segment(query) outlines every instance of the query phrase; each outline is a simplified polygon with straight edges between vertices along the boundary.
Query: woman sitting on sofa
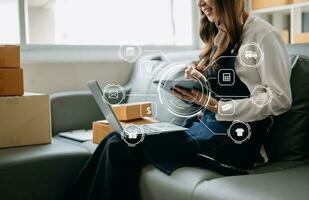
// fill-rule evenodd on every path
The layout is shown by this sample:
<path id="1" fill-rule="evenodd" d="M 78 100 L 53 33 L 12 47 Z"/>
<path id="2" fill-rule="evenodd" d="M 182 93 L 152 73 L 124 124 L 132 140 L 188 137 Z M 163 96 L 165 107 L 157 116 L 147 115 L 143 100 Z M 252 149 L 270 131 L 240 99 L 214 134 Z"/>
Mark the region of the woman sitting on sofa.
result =
<path id="1" fill-rule="evenodd" d="M 187 78 L 204 76 L 210 82 L 211 88 L 216 95 L 212 97 L 195 90 L 187 91 L 177 87 L 173 92 L 176 97 L 206 107 L 201 118 L 195 117 L 186 120 L 184 125 L 189 131 L 149 136 L 145 137 L 144 142 L 133 148 L 129 147 L 121 138 L 119 133 L 112 133 L 104 139 L 86 165 L 78 178 L 74 188 L 74 199 L 111 200 L 127 199 L 136 200 L 140 198 L 139 187 L 139 180 L 141 169 L 149 163 L 168 175 L 178 168 L 186 166 L 208 167 L 199 165 L 196 154 L 203 154 L 213 158 L 222 163 L 242 169 L 253 168 L 257 159 L 265 136 L 272 123 L 271 116 L 279 115 L 289 110 L 292 101 L 290 85 L 291 68 L 288 54 L 284 43 L 280 35 L 271 25 L 256 17 L 251 16 L 244 9 L 244 0 L 197 0 L 201 12 L 200 35 L 205 47 L 200 56 L 201 60 L 188 67 L 185 73 Z M 240 144 L 225 135 L 217 135 L 213 133 L 226 133 L 235 122 L 250 125 L 251 137 Z M 226 86 L 217 80 L 221 70 L 226 70 L 232 72 L 227 78 L 233 78 L 233 83 Z M 240 135 L 244 132 L 239 129 L 235 131 Z M 235 112 L 224 113 L 231 110 Z"/>

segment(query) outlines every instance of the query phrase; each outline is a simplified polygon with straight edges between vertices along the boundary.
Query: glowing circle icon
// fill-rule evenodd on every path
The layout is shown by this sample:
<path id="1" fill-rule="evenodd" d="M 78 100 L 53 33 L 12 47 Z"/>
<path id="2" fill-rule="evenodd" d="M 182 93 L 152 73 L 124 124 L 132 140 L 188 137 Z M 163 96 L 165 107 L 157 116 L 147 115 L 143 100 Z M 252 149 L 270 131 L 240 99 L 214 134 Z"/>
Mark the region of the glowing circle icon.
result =
<path id="1" fill-rule="evenodd" d="M 134 147 L 143 142 L 145 138 L 145 134 L 143 129 L 142 128 L 142 127 L 134 125 L 135 124 L 131 124 L 127 126 L 126 126 L 121 134 L 121 137 L 124 142 L 130 147 Z"/>
<path id="2" fill-rule="evenodd" d="M 114 105 L 122 103 L 125 99 L 126 97 L 126 93 L 124 88 L 120 85 L 113 84 L 109 84 L 105 86 L 103 90 L 103 98 L 104 102 L 105 102 L 111 105 Z"/>
<path id="3" fill-rule="evenodd" d="M 261 108 L 271 103 L 273 98 L 272 99 L 273 94 L 270 88 L 269 87 L 261 86 L 263 85 L 259 85 L 254 88 L 250 95 L 250 99 L 253 104 L 258 107 Z"/>
<path id="4" fill-rule="evenodd" d="M 178 75 L 185 70 L 186 66 L 184 65 L 176 65 L 172 66 L 162 75 L 158 85 L 157 90 L 161 104 L 165 106 L 168 111 L 172 114 L 177 117 L 186 118 L 197 116 L 201 111 L 204 111 L 209 103 L 210 97 L 205 102 L 203 106 L 194 106 L 192 102 L 201 101 L 205 96 L 203 95 L 211 96 L 210 84 L 203 74 L 198 74 L 194 79 L 200 87 L 199 88 L 201 93 L 203 94 L 202 97 L 195 97 L 201 99 L 196 99 L 191 102 L 187 102 L 181 99 L 176 97 L 173 93 L 175 91 L 167 91 L 171 88 L 175 88 L 178 85 L 179 81 L 183 81 L 183 75 L 181 78 L 177 78 L 177 74 Z"/>
<path id="5" fill-rule="evenodd" d="M 228 132 L 228 137 L 234 141 L 234 143 L 239 144 L 241 144 L 250 139 L 251 135 L 251 128 L 249 124 L 244 122 L 238 121 L 234 121 L 230 127 L 229 128 L 227 134 Z"/>
<path id="6" fill-rule="evenodd" d="M 125 61 L 129 63 L 133 63 L 137 61 L 137 59 L 141 56 L 142 52 L 142 50 L 140 46 L 138 45 L 122 45 L 119 47 L 119 51 L 118 53 L 120 58 Z"/>
<path id="7" fill-rule="evenodd" d="M 252 68 L 257 68 L 261 66 L 263 64 L 264 60 L 264 53 L 259 44 L 252 42 L 253 43 L 249 43 L 242 46 L 241 47 L 238 54 L 239 62 L 240 62 L 242 66 Z"/>

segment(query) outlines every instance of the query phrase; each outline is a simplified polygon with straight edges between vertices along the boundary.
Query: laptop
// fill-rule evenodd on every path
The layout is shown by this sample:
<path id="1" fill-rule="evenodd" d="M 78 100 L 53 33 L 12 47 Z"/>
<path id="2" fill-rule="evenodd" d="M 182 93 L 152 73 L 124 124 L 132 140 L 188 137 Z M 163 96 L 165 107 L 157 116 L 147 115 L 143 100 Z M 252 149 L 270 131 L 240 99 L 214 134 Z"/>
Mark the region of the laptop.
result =
<path id="1" fill-rule="evenodd" d="M 103 98 L 103 93 L 97 81 L 88 81 L 87 84 L 91 92 L 101 111 L 112 128 L 115 131 L 122 134 L 125 132 L 127 134 L 132 134 L 133 132 L 136 134 L 153 135 L 165 133 L 175 132 L 179 132 L 188 130 L 187 128 L 168 123 L 164 122 L 148 124 L 144 125 L 130 125 L 126 127 L 122 127 L 119 121 L 114 113 L 110 104 L 106 102 Z"/>

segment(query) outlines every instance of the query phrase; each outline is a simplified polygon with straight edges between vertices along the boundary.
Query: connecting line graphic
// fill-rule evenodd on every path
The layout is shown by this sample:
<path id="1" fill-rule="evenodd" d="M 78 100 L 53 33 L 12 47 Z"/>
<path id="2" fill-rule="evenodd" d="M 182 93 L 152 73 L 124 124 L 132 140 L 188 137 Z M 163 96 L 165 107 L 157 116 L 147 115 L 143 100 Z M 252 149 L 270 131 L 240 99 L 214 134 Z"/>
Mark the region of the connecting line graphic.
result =
<path id="1" fill-rule="evenodd" d="M 250 96 L 226 96 L 228 95 L 221 96 L 216 94 L 215 97 L 218 97 L 223 99 L 228 98 L 250 98 Z"/>
<path id="2" fill-rule="evenodd" d="M 157 94 L 129 94 L 125 96 L 139 97 L 146 97 L 144 96 L 149 97 L 156 97 L 159 95 Z"/>
<path id="3" fill-rule="evenodd" d="M 198 119 L 207 129 L 211 131 L 213 135 L 217 135 L 226 136 L 229 134 L 225 133 L 216 133 L 211 130 L 201 119 Z"/>

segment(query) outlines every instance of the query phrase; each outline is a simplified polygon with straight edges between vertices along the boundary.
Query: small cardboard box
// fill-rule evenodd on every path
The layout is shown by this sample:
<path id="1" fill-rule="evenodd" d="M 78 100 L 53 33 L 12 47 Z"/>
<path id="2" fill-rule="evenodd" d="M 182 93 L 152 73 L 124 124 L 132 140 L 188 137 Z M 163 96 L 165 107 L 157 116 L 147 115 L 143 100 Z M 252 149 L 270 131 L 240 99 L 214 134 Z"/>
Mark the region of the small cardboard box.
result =
<path id="1" fill-rule="evenodd" d="M 101 120 L 103 121 L 99 121 L 93 122 L 93 143 L 98 144 L 107 136 L 112 132 L 112 128 L 110 127 L 108 122 L 105 120 Z M 154 119 L 145 117 L 146 118 L 131 121 L 123 122 L 121 122 L 122 127 L 126 127 L 126 126 L 131 124 L 138 125 L 150 124 L 152 123 L 159 122 L 155 120 Z"/>
<path id="2" fill-rule="evenodd" d="M 23 146 L 32 145 L 42 144 L 46 144 L 51 142 L 51 133 L 50 110 L 50 103 L 48 95 L 26 93 L 24 96 L 18 97 L 0 97 L 0 148 Z"/>
<path id="3" fill-rule="evenodd" d="M 152 113 L 151 107 L 151 103 L 149 102 L 142 102 L 140 103 L 135 103 L 125 104 L 113 105 L 112 107 L 115 114 L 119 121 L 129 121 L 143 118 L 144 117 L 150 117 Z"/>
<path id="4" fill-rule="evenodd" d="M 309 0 L 292 0 L 294 4 L 295 3 L 300 3 L 309 2 Z"/>
<path id="5" fill-rule="evenodd" d="M 272 7 L 280 6 L 289 4 L 294 0 L 253 0 L 252 2 L 252 6 L 253 10 L 261 9 L 265 8 Z"/>
<path id="6" fill-rule="evenodd" d="M 285 43 L 288 44 L 290 39 L 289 32 L 288 30 L 283 30 L 282 32 L 281 30 L 281 35 Z"/>
<path id="7" fill-rule="evenodd" d="M 0 68 L 20 68 L 20 47 L 15 45 L 0 45 Z"/>
<path id="8" fill-rule="evenodd" d="M 1 68 L 0 69 L 0 96 L 22 96 L 24 93 L 23 74 L 23 69 L 19 68 L 13 69 L 14 68 L 10 69 L 6 68 L 7 69 Z"/>
<path id="9" fill-rule="evenodd" d="M 307 43 L 309 43 L 309 32 L 307 33 L 303 33 L 295 35 L 295 38 L 294 39 L 296 44 Z"/>

